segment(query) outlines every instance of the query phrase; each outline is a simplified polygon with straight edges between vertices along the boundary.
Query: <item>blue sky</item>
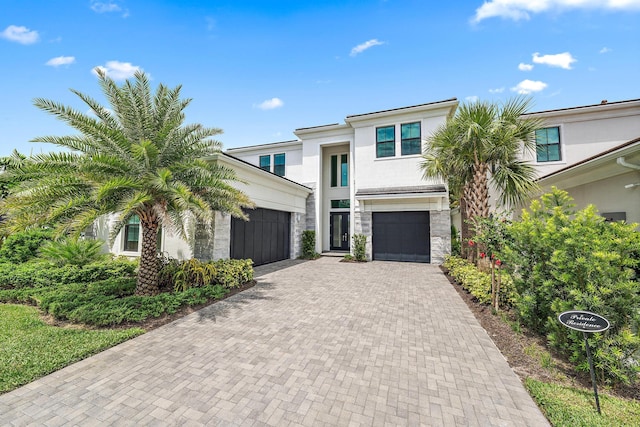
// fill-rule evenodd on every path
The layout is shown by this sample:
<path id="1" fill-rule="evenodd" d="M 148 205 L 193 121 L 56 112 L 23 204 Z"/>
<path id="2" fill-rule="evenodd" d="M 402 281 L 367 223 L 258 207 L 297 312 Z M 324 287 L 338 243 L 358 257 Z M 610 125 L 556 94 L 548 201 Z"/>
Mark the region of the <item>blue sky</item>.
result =
<path id="1" fill-rule="evenodd" d="M 86 107 L 68 90 L 72 88 L 103 100 L 92 68 L 103 66 L 114 79 L 124 79 L 140 68 L 151 76 L 152 84 L 183 85 L 183 96 L 194 99 L 186 111 L 187 121 L 224 129 L 218 139 L 227 148 L 295 139 L 295 128 L 343 122 L 345 116 L 453 98 L 501 101 L 522 92 L 534 97 L 534 111 L 640 98 L 640 0 L 469 0 L 452 2 L 407 0 L 277 1 L 103 0 L 3 0 L 0 18 L 0 94 L 0 156 L 8 155 L 14 148 L 26 154 L 51 151 L 55 147 L 28 141 L 37 136 L 71 134 L 75 131 L 32 105 L 35 97 L 52 99 L 86 112 Z"/>

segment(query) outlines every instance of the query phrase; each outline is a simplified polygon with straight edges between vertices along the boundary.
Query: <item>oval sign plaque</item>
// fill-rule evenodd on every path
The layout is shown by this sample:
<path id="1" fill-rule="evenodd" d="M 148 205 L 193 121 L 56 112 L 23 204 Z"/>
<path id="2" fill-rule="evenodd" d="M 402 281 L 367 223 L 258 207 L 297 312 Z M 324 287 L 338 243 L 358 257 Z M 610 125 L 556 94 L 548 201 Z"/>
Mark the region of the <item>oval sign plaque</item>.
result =
<path id="1" fill-rule="evenodd" d="M 597 314 L 586 311 L 567 311 L 560 314 L 558 318 L 561 323 L 567 327 L 578 331 L 587 332 L 602 332 L 610 328 L 610 322 L 605 318 Z"/>

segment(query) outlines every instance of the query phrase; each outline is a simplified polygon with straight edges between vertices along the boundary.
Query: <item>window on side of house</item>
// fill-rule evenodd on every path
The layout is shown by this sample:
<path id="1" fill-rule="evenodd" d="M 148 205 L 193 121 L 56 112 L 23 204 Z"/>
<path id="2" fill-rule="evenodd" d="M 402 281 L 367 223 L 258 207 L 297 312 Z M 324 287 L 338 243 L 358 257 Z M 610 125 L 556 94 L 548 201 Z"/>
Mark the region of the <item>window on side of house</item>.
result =
<path id="1" fill-rule="evenodd" d="M 269 155 L 263 155 L 259 157 L 259 166 L 260 168 L 269 172 L 271 171 L 271 162 L 270 160 L 271 156 Z"/>
<path id="2" fill-rule="evenodd" d="M 125 225 L 124 230 L 124 244 L 123 251 L 137 252 L 139 247 L 140 235 L 140 218 L 136 215 L 132 215 L 129 219 Z"/>
<path id="3" fill-rule="evenodd" d="M 421 125 L 420 122 L 401 124 L 401 155 L 406 155 L 421 154 Z"/>
<path id="4" fill-rule="evenodd" d="M 379 158 L 387 157 L 391 157 L 395 156 L 395 126 L 388 126 L 376 128 L 376 157 Z"/>
<path id="5" fill-rule="evenodd" d="M 549 128 L 540 129 L 535 132 L 536 144 L 536 156 L 537 162 L 561 161 L 561 157 L 560 140 L 559 127 L 551 127 Z"/>
<path id="6" fill-rule="evenodd" d="M 282 154 L 274 154 L 274 173 L 279 176 L 285 176 L 285 153 L 280 153 Z"/>

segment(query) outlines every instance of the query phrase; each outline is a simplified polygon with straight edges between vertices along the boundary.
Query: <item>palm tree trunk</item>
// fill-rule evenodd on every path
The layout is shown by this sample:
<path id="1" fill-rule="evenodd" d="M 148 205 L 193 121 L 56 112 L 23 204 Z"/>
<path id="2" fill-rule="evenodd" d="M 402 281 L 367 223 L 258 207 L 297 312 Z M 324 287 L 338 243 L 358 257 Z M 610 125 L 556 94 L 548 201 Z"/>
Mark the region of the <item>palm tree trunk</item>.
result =
<path id="1" fill-rule="evenodd" d="M 469 205 L 471 218 L 481 217 L 482 218 L 488 217 L 489 213 L 488 173 L 488 165 L 485 163 L 475 163 L 473 169 L 474 169 L 473 180 L 469 188 L 468 195 L 469 199 L 467 201 Z"/>
<path id="2" fill-rule="evenodd" d="M 141 253 L 135 294 L 139 296 L 150 296 L 158 294 L 159 290 L 158 283 L 158 265 L 156 253 L 157 251 L 157 241 L 158 223 L 154 213 L 141 214 L 142 242 Z"/>

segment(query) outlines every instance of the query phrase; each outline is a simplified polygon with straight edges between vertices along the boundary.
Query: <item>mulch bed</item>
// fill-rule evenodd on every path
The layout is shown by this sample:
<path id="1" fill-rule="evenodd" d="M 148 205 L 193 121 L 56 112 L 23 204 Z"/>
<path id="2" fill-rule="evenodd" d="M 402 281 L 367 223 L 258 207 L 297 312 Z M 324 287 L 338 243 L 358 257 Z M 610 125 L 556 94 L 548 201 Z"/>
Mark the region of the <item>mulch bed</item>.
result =
<path id="1" fill-rule="evenodd" d="M 562 385 L 583 388 L 592 391 L 591 379 L 588 372 L 584 373 L 576 372 L 573 365 L 565 358 L 548 348 L 545 338 L 531 332 L 522 327 L 520 332 L 516 332 L 512 327 L 499 316 L 492 313 L 491 307 L 480 303 L 450 276 L 446 268 L 441 267 L 449 281 L 464 301 L 506 359 L 511 367 L 521 380 L 532 378 L 540 381 L 556 383 Z M 599 390 L 618 397 L 640 400 L 640 387 L 620 386 L 613 388 L 605 388 L 599 385 Z M 543 367 L 536 348 L 551 355 L 551 368 Z M 501 316 L 513 321 L 516 315 L 507 311 Z"/>

